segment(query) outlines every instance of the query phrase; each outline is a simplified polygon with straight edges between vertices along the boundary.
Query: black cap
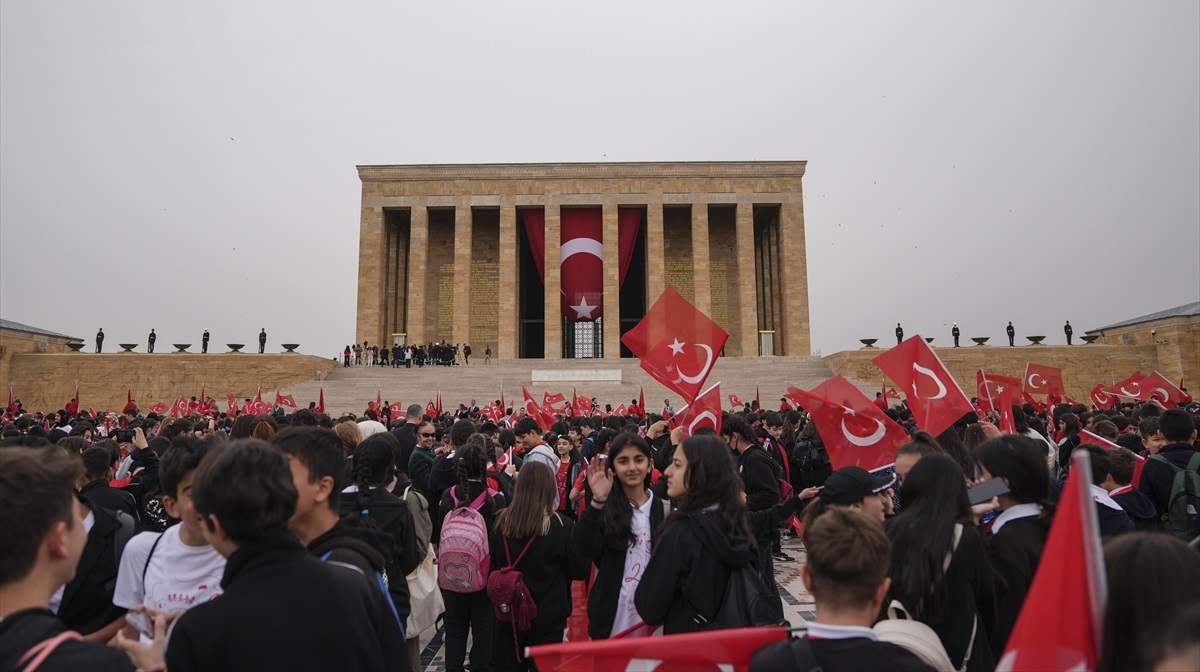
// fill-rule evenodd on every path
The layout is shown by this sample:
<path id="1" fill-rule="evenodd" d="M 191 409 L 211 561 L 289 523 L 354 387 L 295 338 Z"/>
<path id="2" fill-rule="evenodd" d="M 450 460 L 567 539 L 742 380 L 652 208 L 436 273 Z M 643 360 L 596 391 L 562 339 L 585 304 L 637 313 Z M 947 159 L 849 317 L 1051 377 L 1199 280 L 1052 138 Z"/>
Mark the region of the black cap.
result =
<path id="1" fill-rule="evenodd" d="M 894 474 L 889 478 L 877 477 L 859 466 L 849 466 L 836 470 L 828 477 L 820 494 L 821 500 L 828 504 L 837 504 L 846 506 L 860 501 L 873 494 L 877 494 L 893 486 L 895 481 Z"/>

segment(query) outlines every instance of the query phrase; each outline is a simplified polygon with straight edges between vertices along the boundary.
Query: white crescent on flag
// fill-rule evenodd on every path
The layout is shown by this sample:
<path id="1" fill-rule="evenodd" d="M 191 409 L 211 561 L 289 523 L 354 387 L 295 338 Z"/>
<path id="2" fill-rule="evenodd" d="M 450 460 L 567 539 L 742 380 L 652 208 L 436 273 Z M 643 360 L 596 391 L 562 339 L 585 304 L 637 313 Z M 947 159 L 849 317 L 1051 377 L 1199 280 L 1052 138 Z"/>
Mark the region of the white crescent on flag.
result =
<path id="1" fill-rule="evenodd" d="M 677 365 L 676 370 L 676 383 L 681 382 L 685 382 L 693 385 L 697 385 L 702 383 L 713 363 L 713 351 L 711 347 L 706 344 L 698 343 L 694 346 L 701 348 L 705 351 L 706 357 L 705 363 L 701 366 L 699 371 L 693 375 L 685 375 Z"/>
<path id="2" fill-rule="evenodd" d="M 946 396 L 947 392 L 947 387 L 933 371 L 914 362 L 912 365 L 914 372 L 922 374 L 933 380 L 938 388 L 937 395 L 925 398 L 930 401 L 940 399 Z M 918 396 L 916 388 L 916 380 L 914 377 L 913 386 L 914 396 Z"/>
<path id="3" fill-rule="evenodd" d="M 849 430 L 843 417 L 841 424 L 842 431 L 847 441 L 854 445 L 861 447 L 865 447 L 873 445 L 879 442 L 886 435 L 886 427 L 884 423 L 878 419 L 871 418 L 877 425 L 876 430 L 868 436 L 864 437 L 855 434 Z M 844 415 L 856 415 L 853 410 L 847 408 Z"/>

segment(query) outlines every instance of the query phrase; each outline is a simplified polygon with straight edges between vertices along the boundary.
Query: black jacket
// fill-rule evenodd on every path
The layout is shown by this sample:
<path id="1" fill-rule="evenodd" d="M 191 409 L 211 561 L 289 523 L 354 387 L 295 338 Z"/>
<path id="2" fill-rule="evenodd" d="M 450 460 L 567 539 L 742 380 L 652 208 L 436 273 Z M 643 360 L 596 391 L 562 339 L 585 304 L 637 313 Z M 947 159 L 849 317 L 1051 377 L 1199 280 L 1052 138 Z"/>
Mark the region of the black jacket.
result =
<path id="1" fill-rule="evenodd" d="M 262 670 L 411 670 L 411 664 L 399 625 L 373 580 L 350 568 L 321 561 L 307 553 L 293 537 L 284 534 L 241 547 L 229 557 L 222 581 L 224 592 L 220 598 L 197 605 L 179 617 L 170 633 L 165 650 L 167 667 L 172 671 L 253 669 Z"/>
<path id="2" fill-rule="evenodd" d="M 1147 459 L 1142 471 L 1138 488 L 1154 505 L 1160 517 L 1167 512 L 1168 502 L 1174 479 L 1175 472 L 1171 467 L 1153 459 Z M 1184 442 L 1170 444 L 1161 449 L 1158 454 L 1180 469 L 1186 468 L 1188 462 L 1195 453 L 1192 444 Z"/>
<path id="3" fill-rule="evenodd" d="M 93 513 L 94 521 L 73 579 L 66 585 L 58 611 L 58 617 L 67 628 L 85 634 L 95 632 L 125 614 L 126 610 L 112 604 L 120 557 L 127 542 L 137 531 L 132 517 L 126 516 L 123 522 L 118 520 L 116 514 L 88 500 L 88 504 Z"/>
<path id="4" fill-rule="evenodd" d="M 18 661 L 34 646 L 63 632 L 68 630 L 48 609 L 32 608 L 9 614 L 0 624 L 0 670 L 16 670 Z M 123 651 L 97 643 L 69 640 L 60 644 L 45 660 L 38 669 L 43 672 L 120 672 L 135 670 L 134 666 Z"/>
<path id="5" fill-rule="evenodd" d="M 79 494 L 97 505 L 113 511 L 123 511 L 137 519 L 139 518 L 137 499 L 131 494 L 122 490 L 115 489 L 110 486 L 108 479 L 98 479 L 88 483 L 79 490 Z"/>
<path id="6" fill-rule="evenodd" d="M 572 610 L 570 581 L 586 579 L 589 568 L 587 561 L 572 550 L 570 543 L 573 522 L 569 519 L 554 513 L 546 535 L 537 537 L 517 566 L 537 606 L 537 614 L 532 623 L 532 629 L 551 626 L 563 627 Z M 497 528 L 490 536 L 491 569 L 495 570 L 508 566 L 505 548 L 506 543 L 513 562 L 517 560 L 530 538 L 505 538 Z"/>
<path id="7" fill-rule="evenodd" d="M 746 495 L 746 506 L 748 511 L 753 512 L 767 509 L 779 503 L 780 498 L 779 479 L 781 469 L 773 459 L 758 445 L 751 445 L 739 456 L 738 464 Z"/>
<path id="8" fill-rule="evenodd" d="M 1136 489 L 1132 489 L 1124 493 L 1112 496 L 1113 500 L 1117 502 L 1125 511 L 1134 524 L 1135 529 L 1140 530 L 1153 531 L 1161 529 L 1161 520 L 1153 503 L 1142 493 Z"/>
<path id="9" fill-rule="evenodd" d="M 404 425 L 392 431 L 392 434 L 400 441 L 400 453 L 397 457 L 397 465 L 400 470 L 406 474 L 409 474 L 409 463 L 417 442 L 415 434 L 416 425 L 407 421 Z"/>
<path id="10" fill-rule="evenodd" d="M 420 564 L 422 558 L 417 555 L 415 524 L 406 501 L 380 488 L 372 488 L 368 493 L 370 504 L 367 513 L 384 535 L 370 535 L 364 538 L 375 544 L 387 560 L 387 572 L 389 579 L 389 591 L 401 618 L 406 619 L 411 610 L 406 576 Z M 341 493 L 340 498 L 340 510 L 343 521 L 353 521 L 358 519 L 359 510 L 356 504 L 358 493 Z"/>
<path id="11" fill-rule="evenodd" d="M 732 542 L 709 512 L 698 512 L 679 516 L 659 531 L 652 549 L 652 554 L 635 594 L 635 604 L 644 621 L 651 625 L 664 624 L 664 635 L 701 630 L 696 618 L 698 612 L 707 620 L 715 616 L 724 594 L 731 567 L 756 566 L 758 558 L 747 541 Z"/>
<path id="12" fill-rule="evenodd" d="M 383 572 L 390 583 L 394 578 L 386 574 L 387 564 L 385 556 L 379 551 L 380 547 L 386 548 L 390 543 L 390 537 L 378 531 L 360 528 L 352 528 L 340 521 L 336 525 L 324 534 L 312 540 L 306 548 L 312 555 L 326 561 L 338 562 L 356 567 L 365 574 L 372 575 L 376 572 Z"/>
<path id="13" fill-rule="evenodd" d="M 614 548 L 606 544 L 604 538 L 603 511 L 588 505 L 584 509 L 574 527 L 571 539 L 571 544 L 576 553 L 594 564 L 597 572 L 589 593 L 587 609 L 589 637 L 594 640 L 607 639 L 611 634 L 625 571 L 627 547 Z M 661 500 L 655 499 L 650 508 L 651 549 L 653 550 L 658 529 L 664 518 L 663 506 Z"/>
<path id="14" fill-rule="evenodd" d="M 860 672 L 866 670 L 888 670 L 898 672 L 925 672 L 934 670 L 908 650 L 890 642 L 873 641 L 864 637 L 845 639 L 815 639 L 807 640 L 819 668 L 825 672 Z M 811 672 L 802 668 L 792 648 L 804 645 L 805 640 L 793 639 L 787 641 L 770 643 L 760 648 L 752 655 L 749 667 L 750 672 Z"/>
<path id="15" fill-rule="evenodd" d="M 1044 512 L 1041 516 L 1026 517 L 1007 522 L 998 533 L 990 537 L 987 544 L 995 579 L 996 607 L 996 621 L 992 631 L 992 651 L 997 660 L 1001 656 L 1029 589 L 1038 566 L 1049 530 L 1051 518 Z"/>

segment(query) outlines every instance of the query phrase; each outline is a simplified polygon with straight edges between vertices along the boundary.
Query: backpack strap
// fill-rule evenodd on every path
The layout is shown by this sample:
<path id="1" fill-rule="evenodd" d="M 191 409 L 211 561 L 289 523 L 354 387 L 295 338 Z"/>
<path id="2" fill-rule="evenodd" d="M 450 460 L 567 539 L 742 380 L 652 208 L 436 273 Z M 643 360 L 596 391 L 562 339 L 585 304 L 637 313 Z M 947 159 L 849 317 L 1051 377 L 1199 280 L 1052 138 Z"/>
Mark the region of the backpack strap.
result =
<path id="1" fill-rule="evenodd" d="M 144 590 L 145 579 L 151 559 L 165 532 L 161 532 L 158 536 L 152 546 L 144 564 L 142 575 L 143 589 Z"/>
<path id="2" fill-rule="evenodd" d="M 539 535 L 532 535 L 515 561 L 512 560 L 509 547 L 508 538 L 505 531 L 502 526 L 501 531 L 505 549 L 506 559 L 509 567 L 515 569 L 516 565 L 521 561 L 526 553 L 531 547 Z"/>
<path id="3" fill-rule="evenodd" d="M 64 631 L 55 636 L 42 641 L 30 648 L 17 662 L 18 667 L 27 664 L 24 668 L 24 672 L 33 672 L 63 643 L 67 641 L 84 639 L 80 633 L 73 631 Z"/>

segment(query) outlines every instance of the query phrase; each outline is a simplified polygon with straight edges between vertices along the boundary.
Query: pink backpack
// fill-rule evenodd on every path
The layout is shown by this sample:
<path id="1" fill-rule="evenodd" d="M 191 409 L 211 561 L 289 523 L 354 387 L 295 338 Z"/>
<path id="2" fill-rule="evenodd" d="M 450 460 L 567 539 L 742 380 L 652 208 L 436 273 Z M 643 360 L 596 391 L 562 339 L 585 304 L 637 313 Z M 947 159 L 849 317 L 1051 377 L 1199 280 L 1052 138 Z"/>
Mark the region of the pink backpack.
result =
<path id="1" fill-rule="evenodd" d="M 451 497 L 455 507 L 446 517 L 441 530 L 437 555 L 439 588 L 458 593 L 470 593 L 482 590 L 486 587 L 490 569 L 489 537 L 485 519 L 479 512 L 487 497 L 493 496 L 496 492 L 488 488 L 468 506 L 462 507 L 455 493 L 456 488 L 451 488 Z"/>

